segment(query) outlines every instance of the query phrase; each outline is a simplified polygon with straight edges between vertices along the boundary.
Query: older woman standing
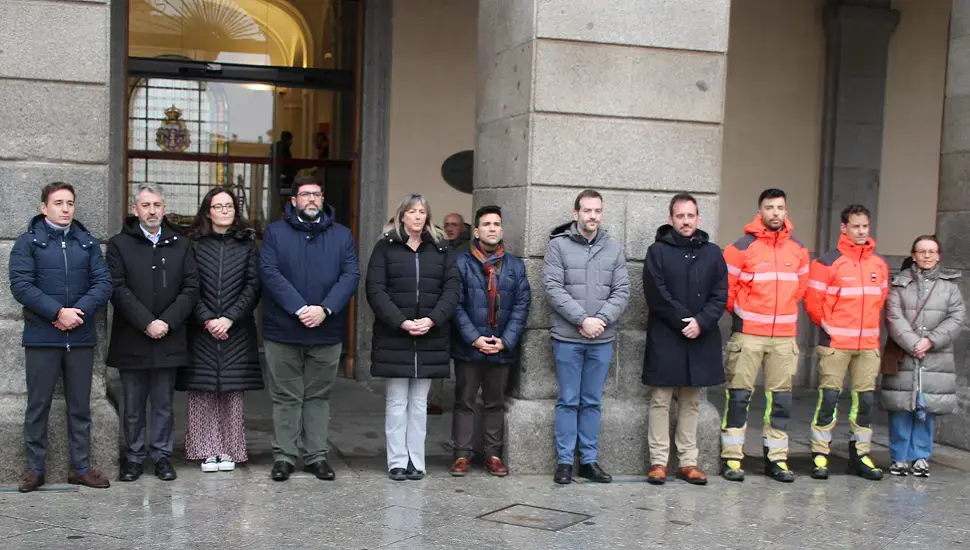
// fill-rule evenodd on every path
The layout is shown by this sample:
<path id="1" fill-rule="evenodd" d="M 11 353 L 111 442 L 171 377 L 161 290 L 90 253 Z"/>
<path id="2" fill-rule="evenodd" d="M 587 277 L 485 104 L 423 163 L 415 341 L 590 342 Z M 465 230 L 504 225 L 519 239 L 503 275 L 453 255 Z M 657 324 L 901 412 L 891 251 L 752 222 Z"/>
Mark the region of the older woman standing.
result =
<path id="1" fill-rule="evenodd" d="M 890 412 L 890 449 L 892 462 L 890 474 L 902 477 L 910 473 L 920 477 L 929 477 L 928 459 L 932 453 L 935 415 L 954 413 L 956 406 L 956 380 L 953 341 L 963 329 L 966 319 L 965 305 L 956 281 L 961 274 L 944 270 L 940 265 L 942 251 L 937 237 L 925 235 L 915 239 L 911 250 L 913 264 L 894 277 L 886 305 L 887 325 L 890 337 L 905 352 L 897 374 L 883 374 L 881 396 L 882 406 Z"/>
<path id="2" fill-rule="evenodd" d="M 423 479 L 425 468 L 425 446 L 428 394 L 432 379 L 450 376 L 450 327 L 458 304 L 461 284 L 454 256 L 444 244 L 442 232 L 433 225 L 430 207 L 422 195 L 410 194 L 398 207 L 393 223 L 375 246 L 369 262 L 366 281 L 367 300 L 375 314 L 372 349 L 372 376 L 386 378 L 386 431 L 389 477 L 395 481 Z"/>

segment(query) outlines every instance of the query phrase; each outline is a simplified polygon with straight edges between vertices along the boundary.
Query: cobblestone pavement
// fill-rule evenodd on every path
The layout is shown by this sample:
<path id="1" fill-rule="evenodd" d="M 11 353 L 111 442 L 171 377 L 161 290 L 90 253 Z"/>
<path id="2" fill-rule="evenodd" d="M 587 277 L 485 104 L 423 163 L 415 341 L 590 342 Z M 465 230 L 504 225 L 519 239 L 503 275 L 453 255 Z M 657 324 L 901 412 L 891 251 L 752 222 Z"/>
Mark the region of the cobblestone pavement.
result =
<path id="1" fill-rule="evenodd" d="M 782 485 L 762 476 L 755 457 L 747 461 L 748 479 L 741 485 L 713 477 L 706 488 L 674 482 L 658 488 L 645 483 L 643 478 L 623 477 L 608 485 L 577 483 L 567 487 L 553 485 L 551 475 L 492 478 L 477 470 L 463 480 L 449 477 L 446 471 L 450 455 L 445 446 L 450 427 L 450 415 L 429 418 L 429 477 L 422 481 L 392 482 L 384 474 L 382 421 L 384 404 L 380 389 L 342 379 L 335 396 L 333 429 L 335 482 L 322 482 L 300 471 L 287 483 L 273 483 L 267 476 L 271 464 L 269 408 L 262 393 L 246 397 L 252 463 L 231 473 L 203 474 L 196 464 L 176 461 L 180 479 L 166 484 L 147 474 L 137 482 L 96 490 L 57 486 L 24 496 L 7 487 L 0 494 L 0 548 L 87 549 L 275 549 L 280 548 L 387 549 L 478 548 L 487 549 L 760 548 L 776 550 L 826 548 L 965 548 L 970 539 L 970 454 L 941 447 L 930 479 L 888 478 L 878 484 L 840 474 L 823 483 L 809 479 L 810 460 L 807 451 L 807 421 L 793 423 L 793 467 L 802 474 L 794 484 Z M 811 394 L 796 399 L 796 418 L 810 414 Z M 844 459 L 834 460 L 833 472 L 844 472 Z M 887 460 L 885 448 L 877 445 L 876 459 Z M 750 453 L 758 454 L 756 428 Z M 885 428 L 877 427 L 877 441 L 885 439 Z"/>

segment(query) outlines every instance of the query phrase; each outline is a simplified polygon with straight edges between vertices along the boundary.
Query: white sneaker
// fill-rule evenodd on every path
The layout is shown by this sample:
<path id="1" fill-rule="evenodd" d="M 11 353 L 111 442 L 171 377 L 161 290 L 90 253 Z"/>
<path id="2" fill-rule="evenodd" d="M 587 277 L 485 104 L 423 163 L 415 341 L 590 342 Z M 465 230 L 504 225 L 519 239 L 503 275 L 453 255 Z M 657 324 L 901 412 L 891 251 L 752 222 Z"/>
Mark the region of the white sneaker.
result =
<path id="1" fill-rule="evenodd" d="M 218 460 L 218 471 L 233 471 L 235 468 L 235 463 L 226 456 L 221 456 Z"/>
<path id="2" fill-rule="evenodd" d="M 910 468 L 907 462 L 893 462 L 890 467 L 890 474 L 894 476 L 904 477 L 908 475 Z"/>
<path id="3" fill-rule="evenodd" d="M 219 469 L 218 457 L 210 457 L 205 460 L 201 465 L 201 471 L 208 473 L 217 472 Z"/>
<path id="4" fill-rule="evenodd" d="M 920 459 L 915 461 L 913 465 L 913 472 L 914 476 L 919 477 L 929 477 L 930 475 L 929 467 L 928 463 L 926 459 Z"/>

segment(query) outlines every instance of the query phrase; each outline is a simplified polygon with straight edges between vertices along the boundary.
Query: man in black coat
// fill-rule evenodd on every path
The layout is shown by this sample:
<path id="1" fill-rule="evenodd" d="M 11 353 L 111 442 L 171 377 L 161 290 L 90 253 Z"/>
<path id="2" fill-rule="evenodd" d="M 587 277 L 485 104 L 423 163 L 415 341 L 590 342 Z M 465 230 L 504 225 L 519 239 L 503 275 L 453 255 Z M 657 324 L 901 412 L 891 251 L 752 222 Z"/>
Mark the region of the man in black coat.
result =
<path id="1" fill-rule="evenodd" d="M 677 476 L 691 484 L 706 485 L 707 477 L 697 468 L 698 452 L 696 436 L 700 402 L 700 388 L 722 384 L 725 380 L 722 365 L 722 347 L 718 321 L 727 304 L 727 269 L 720 248 L 709 241 L 708 234 L 698 229 L 700 218 L 696 200 L 690 194 L 679 194 L 671 199 L 669 224 L 658 227 L 655 243 L 648 248 L 644 269 L 644 288 L 649 314 L 643 376 L 643 383 L 651 387 L 648 437 L 651 466 L 648 481 L 655 484 L 665 483 L 669 449 L 670 405 L 676 392 L 678 399 L 678 414 L 676 436 L 679 464 Z"/>
<path id="2" fill-rule="evenodd" d="M 69 183 L 55 182 L 44 186 L 41 195 L 41 214 L 32 219 L 26 232 L 17 239 L 11 252 L 9 268 L 10 289 L 13 296 L 23 307 L 24 327 L 22 342 L 25 348 L 27 397 L 24 425 L 24 436 L 29 466 L 20 479 L 19 489 L 22 493 L 35 490 L 45 484 L 45 466 L 48 448 L 47 433 L 48 418 L 57 380 L 63 375 L 68 418 L 70 469 L 68 483 L 106 489 L 111 484 L 100 472 L 89 467 L 91 418 L 90 401 L 95 349 L 97 342 L 96 313 L 106 306 L 111 294 L 110 274 L 102 256 L 99 243 L 75 218 L 75 190 Z"/>
<path id="3" fill-rule="evenodd" d="M 173 446 L 173 418 L 172 403 L 178 368 L 188 365 L 190 360 L 186 324 L 193 312 L 199 296 L 199 284 L 196 264 L 190 241 L 179 233 L 165 218 L 165 207 L 161 187 L 145 184 L 136 189 L 133 206 L 134 216 L 127 217 L 121 232 L 108 242 L 107 260 L 112 276 L 114 314 L 107 363 L 120 371 L 124 395 L 123 431 L 126 443 L 126 460 L 120 476 L 120 481 L 134 481 L 141 476 L 146 455 L 146 404 L 151 400 L 152 430 L 149 445 L 156 476 L 165 481 L 175 480 L 176 474 L 170 460 Z"/>

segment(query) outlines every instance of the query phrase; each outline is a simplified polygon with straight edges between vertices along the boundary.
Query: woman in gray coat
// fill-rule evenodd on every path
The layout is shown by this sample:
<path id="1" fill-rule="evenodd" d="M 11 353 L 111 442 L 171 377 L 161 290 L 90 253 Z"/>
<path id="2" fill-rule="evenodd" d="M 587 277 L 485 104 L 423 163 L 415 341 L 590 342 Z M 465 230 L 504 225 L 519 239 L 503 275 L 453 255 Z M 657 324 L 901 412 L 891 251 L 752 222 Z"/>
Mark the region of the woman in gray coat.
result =
<path id="1" fill-rule="evenodd" d="M 904 476 L 911 472 L 918 477 L 929 477 L 928 460 L 932 451 L 935 415 L 954 413 L 956 406 L 956 379 L 953 343 L 963 329 L 966 319 L 965 305 L 956 281 L 960 274 L 942 269 L 940 265 L 941 253 L 939 242 L 934 236 L 920 236 L 914 241 L 911 251 L 914 262 L 893 278 L 886 306 L 886 324 L 891 338 L 905 353 L 897 374 L 883 375 L 881 397 L 882 407 L 890 412 L 890 448 L 892 463 L 890 470 L 891 475 Z"/>

